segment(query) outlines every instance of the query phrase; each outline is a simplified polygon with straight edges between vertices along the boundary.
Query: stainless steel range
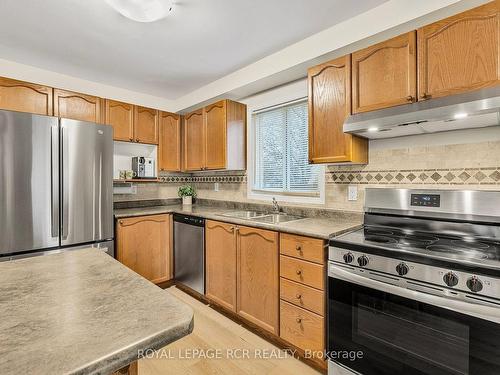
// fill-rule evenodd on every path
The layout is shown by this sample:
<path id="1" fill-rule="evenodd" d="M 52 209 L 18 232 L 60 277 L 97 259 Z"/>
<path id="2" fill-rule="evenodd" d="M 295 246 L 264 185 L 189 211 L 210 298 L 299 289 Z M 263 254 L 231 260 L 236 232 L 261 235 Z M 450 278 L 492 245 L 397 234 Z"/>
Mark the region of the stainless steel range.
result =
<path id="1" fill-rule="evenodd" d="M 387 189 L 366 189 L 364 225 L 361 229 L 330 239 L 328 274 L 328 340 L 329 374 L 357 373 L 364 374 L 446 375 L 451 374 L 477 375 L 500 374 L 500 192 Z"/>

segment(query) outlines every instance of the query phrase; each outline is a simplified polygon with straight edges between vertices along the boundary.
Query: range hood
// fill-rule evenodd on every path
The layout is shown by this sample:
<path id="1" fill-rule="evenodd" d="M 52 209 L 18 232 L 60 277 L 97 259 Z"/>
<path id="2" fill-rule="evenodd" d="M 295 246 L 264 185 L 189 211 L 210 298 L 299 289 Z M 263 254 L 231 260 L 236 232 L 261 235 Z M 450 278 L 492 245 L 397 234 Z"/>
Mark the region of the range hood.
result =
<path id="1" fill-rule="evenodd" d="M 487 127 L 500 125 L 500 86 L 496 86 L 466 93 L 423 101 L 370 112 L 351 115 L 346 120 L 343 128 L 345 133 L 349 133 L 371 139 L 388 138 L 418 134 L 433 133 L 461 129 Z"/>

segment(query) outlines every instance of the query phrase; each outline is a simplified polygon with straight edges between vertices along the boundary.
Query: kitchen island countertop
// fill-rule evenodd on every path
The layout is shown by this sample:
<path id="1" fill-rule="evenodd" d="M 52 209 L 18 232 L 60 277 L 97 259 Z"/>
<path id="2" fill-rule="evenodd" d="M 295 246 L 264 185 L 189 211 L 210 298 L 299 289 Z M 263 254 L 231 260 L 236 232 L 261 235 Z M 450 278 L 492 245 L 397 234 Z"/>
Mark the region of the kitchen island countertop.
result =
<path id="1" fill-rule="evenodd" d="M 141 277 L 98 249 L 83 249 L 4 262 L 0 263 L 0 366 L 2 375 L 22 374 L 109 374 L 137 360 L 138 350 L 158 349 L 190 333 L 193 328 L 193 312 L 191 308 L 168 293 Z"/>

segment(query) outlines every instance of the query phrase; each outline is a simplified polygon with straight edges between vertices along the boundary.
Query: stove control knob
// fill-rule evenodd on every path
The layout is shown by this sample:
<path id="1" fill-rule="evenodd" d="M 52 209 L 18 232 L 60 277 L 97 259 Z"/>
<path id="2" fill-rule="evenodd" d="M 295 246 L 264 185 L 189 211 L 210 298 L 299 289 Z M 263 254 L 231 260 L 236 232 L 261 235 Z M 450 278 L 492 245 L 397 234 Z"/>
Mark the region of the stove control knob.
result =
<path id="1" fill-rule="evenodd" d="M 344 262 L 348 264 L 353 262 L 354 260 L 354 256 L 353 254 L 349 252 L 350 253 L 345 253 L 343 256 L 343 258 Z"/>
<path id="2" fill-rule="evenodd" d="M 409 268 L 403 261 L 396 266 L 396 270 L 399 275 L 402 276 L 406 275 L 409 272 Z"/>
<path id="3" fill-rule="evenodd" d="M 361 255 L 363 256 L 358 257 L 357 261 L 359 265 L 359 266 L 363 267 L 367 266 L 369 262 L 369 258 L 365 255 Z"/>
<path id="4" fill-rule="evenodd" d="M 466 283 L 467 286 L 471 291 L 476 293 L 481 291 L 483 288 L 483 284 L 480 279 L 476 276 L 473 276 L 469 278 Z"/>
<path id="5" fill-rule="evenodd" d="M 458 283 L 458 276 L 456 276 L 456 274 L 450 271 L 443 276 L 443 279 L 447 286 L 452 287 L 457 285 Z"/>

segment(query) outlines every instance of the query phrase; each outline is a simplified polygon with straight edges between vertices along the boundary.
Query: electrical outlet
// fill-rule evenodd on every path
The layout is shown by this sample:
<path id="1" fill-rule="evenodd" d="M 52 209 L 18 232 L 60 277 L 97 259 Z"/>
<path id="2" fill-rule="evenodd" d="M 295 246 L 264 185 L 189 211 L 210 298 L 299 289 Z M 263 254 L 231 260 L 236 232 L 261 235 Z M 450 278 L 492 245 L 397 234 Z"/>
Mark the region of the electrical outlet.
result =
<path id="1" fill-rule="evenodd" d="M 215 192 L 219 191 L 219 184 L 220 183 L 216 182 L 214 184 L 214 191 L 217 191 Z"/>
<path id="2" fill-rule="evenodd" d="M 358 187 L 355 185 L 349 185 L 348 188 L 348 200 L 351 201 L 357 201 L 358 197 Z"/>

